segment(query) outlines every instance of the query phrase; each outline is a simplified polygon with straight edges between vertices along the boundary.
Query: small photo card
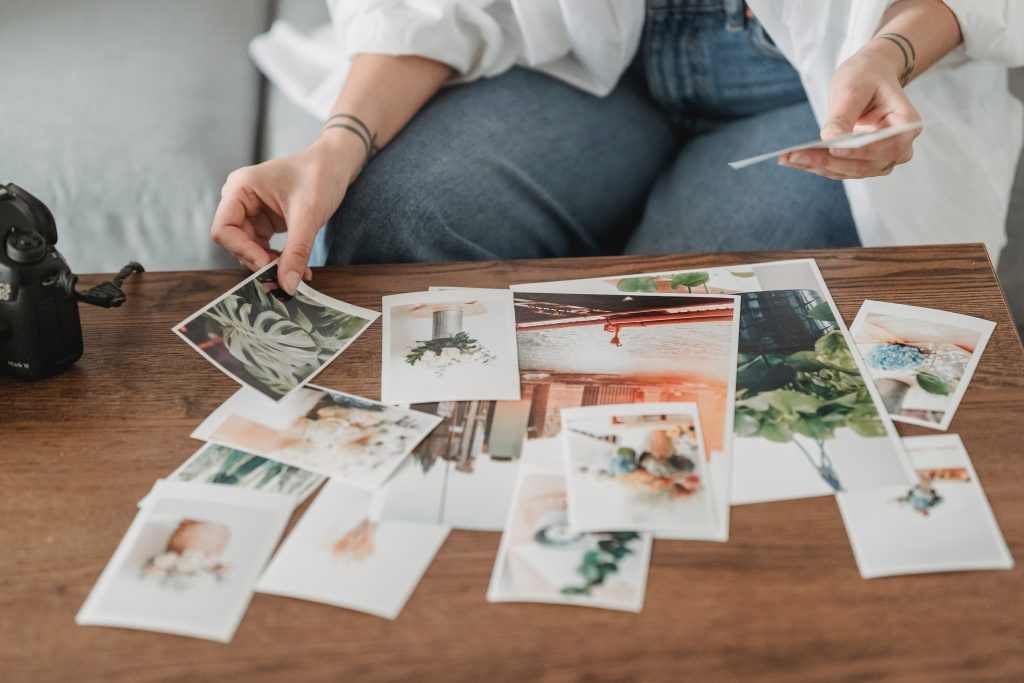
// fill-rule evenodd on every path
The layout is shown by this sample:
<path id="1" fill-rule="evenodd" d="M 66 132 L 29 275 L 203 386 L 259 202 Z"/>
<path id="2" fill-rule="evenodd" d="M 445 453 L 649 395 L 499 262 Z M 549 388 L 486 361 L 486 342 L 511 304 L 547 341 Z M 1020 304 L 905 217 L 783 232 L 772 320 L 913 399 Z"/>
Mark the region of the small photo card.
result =
<path id="1" fill-rule="evenodd" d="M 948 428 L 994 328 L 996 323 L 973 317 L 932 309 L 866 300 L 851 327 L 851 333 L 887 411 L 893 420 L 943 430 Z"/>
<path id="2" fill-rule="evenodd" d="M 371 492 L 333 480 L 328 482 L 283 544 L 258 582 L 256 591 L 329 604 L 392 619 L 398 616 L 449 533 L 449 527 L 436 524 L 372 520 L 373 496 Z"/>
<path id="3" fill-rule="evenodd" d="M 253 585 L 284 530 L 295 504 L 292 496 L 249 489 L 172 481 L 158 481 L 134 520 L 75 619 L 78 624 L 120 627 L 156 631 L 229 643 L 251 599 Z"/>
<path id="4" fill-rule="evenodd" d="M 309 384 L 272 407 L 250 390 L 242 388 L 206 418 L 193 433 L 192 437 L 257 454 L 281 463 L 370 489 L 378 489 L 423 438 L 427 436 L 442 420 L 438 416 L 394 406 Z"/>
<path id="5" fill-rule="evenodd" d="M 202 446 L 169 476 L 166 480 L 224 485 L 291 495 L 296 505 L 300 504 L 324 481 L 324 477 L 312 472 L 271 460 L 255 454 L 214 443 L 207 443 Z M 145 505 L 145 498 L 139 505 Z"/>
<path id="6" fill-rule="evenodd" d="M 310 380 L 333 360 L 381 314 L 348 304 L 324 295 L 302 283 L 295 295 L 289 295 L 277 285 L 277 264 L 276 260 L 173 328 L 174 332 L 219 369 L 236 381 L 275 401 L 282 399 Z"/>
<path id="7" fill-rule="evenodd" d="M 382 401 L 396 404 L 464 400 L 520 400 L 519 374 L 512 295 L 508 289 L 457 289 L 403 294 L 383 297 Z"/>
<path id="8" fill-rule="evenodd" d="M 707 458 L 696 403 L 651 403 L 611 405 L 566 409 L 562 411 L 563 456 L 567 481 L 569 525 L 573 531 L 673 531 L 673 538 L 684 538 L 689 532 L 702 539 L 715 532 L 716 522 Z"/>
<path id="9" fill-rule="evenodd" d="M 892 487 L 837 494 L 836 498 L 862 578 L 922 573 L 977 570 L 1011 569 L 1014 564 L 969 457 L 959 437 L 953 434 L 904 438 L 904 444 L 920 480 L 913 487 Z"/>
<path id="10" fill-rule="evenodd" d="M 490 602 L 535 602 L 584 606 L 638 612 L 643 608 L 651 545 L 651 534 L 628 531 L 596 533 L 575 532 L 570 529 L 567 510 L 565 476 L 558 472 L 524 466 L 520 470 L 513 502 L 500 545 L 487 596 Z"/>

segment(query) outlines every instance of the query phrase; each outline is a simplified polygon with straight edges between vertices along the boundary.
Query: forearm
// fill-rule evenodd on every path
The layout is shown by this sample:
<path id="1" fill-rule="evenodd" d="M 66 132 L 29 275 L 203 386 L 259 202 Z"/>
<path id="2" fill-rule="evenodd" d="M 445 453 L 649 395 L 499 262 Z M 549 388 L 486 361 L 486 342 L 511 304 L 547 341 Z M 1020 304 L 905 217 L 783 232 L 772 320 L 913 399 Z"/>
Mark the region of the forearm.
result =
<path id="1" fill-rule="evenodd" d="M 449 66 L 433 60 L 420 57 L 361 54 L 353 59 L 348 78 L 320 137 L 315 144 L 336 155 L 339 163 L 344 162 L 351 167 L 351 180 L 355 177 L 373 151 L 389 143 L 451 76 L 452 70 Z"/>
<path id="2" fill-rule="evenodd" d="M 897 0 L 886 10 L 876 36 L 863 48 L 874 52 L 891 62 L 896 70 L 901 84 L 905 85 L 924 72 L 958 46 L 963 40 L 959 24 L 953 12 L 940 0 Z"/>

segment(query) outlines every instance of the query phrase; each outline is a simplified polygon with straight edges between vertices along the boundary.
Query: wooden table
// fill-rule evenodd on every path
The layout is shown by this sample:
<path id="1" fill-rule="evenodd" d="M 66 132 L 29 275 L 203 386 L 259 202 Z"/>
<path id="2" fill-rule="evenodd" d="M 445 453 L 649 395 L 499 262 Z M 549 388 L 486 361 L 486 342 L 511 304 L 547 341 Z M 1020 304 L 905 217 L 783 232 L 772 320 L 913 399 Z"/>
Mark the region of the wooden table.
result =
<path id="1" fill-rule="evenodd" d="M 940 308 L 995 320 L 998 325 L 950 430 L 962 435 L 1018 566 L 1015 570 L 861 580 L 835 502 L 828 497 L 733 508 L 730 543 L 655 542 L 644 611 L 638 614 L 545 605 L 488 604 L 484 596 L 499 541 L 498 533 L 453 532 L 397 622 L 328 606 L 257 594 L 231 645 L 136 631 L 76 626 L 73 617 L 131 521 L 139 498 L 197 448 L 187 435 L 238 387 L 173 335 L 169 327 L 241 280 L 242 272 L 146 273 L 127 284 L 128 304 L 112 312 L 83 306 L 86 354 L 71 372 L 32 384 L 0 378 L 0 489 L 3 497 L 0 554 L 0 680 L 284 679 L 293 680 L 592 680 L 719 679 L 746 676 L 787 681 L 888 676 L 922 679 L 1024 679 L 1024 455 L 1024 354 L 985 251 L 980 245 L 915 248 L 356 267 L 317 270 L 314 287 L 362 307 L 379 308 L 381 295 L 442 285 L 504 287 L 511 283 L 814 256 L 847 323 L 865 298 Z M 379 397 L 380 325 L 376 323 L 319 377 L 324 385 L 371 397 Z M 903 434 L 928 432 L 901 424 Z"/>

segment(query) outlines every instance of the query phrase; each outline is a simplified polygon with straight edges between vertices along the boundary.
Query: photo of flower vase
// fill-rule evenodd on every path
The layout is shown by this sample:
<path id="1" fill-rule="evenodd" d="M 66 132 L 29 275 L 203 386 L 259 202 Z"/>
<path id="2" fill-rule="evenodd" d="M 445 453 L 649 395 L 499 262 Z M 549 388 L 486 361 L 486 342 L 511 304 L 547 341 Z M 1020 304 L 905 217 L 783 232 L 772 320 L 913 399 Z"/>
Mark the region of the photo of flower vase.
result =
<path id="1" fill-rule="evenodd" d="M 864 302 L 851 328 L 858 349 L 867 364 L 871 376 L 882 397 L 887 411 L 894 420 L 945 430 L 949 425 L 994 327 L 994 323 L 976 318 L 937 310 L 879 302 L 870 300 Z"/>

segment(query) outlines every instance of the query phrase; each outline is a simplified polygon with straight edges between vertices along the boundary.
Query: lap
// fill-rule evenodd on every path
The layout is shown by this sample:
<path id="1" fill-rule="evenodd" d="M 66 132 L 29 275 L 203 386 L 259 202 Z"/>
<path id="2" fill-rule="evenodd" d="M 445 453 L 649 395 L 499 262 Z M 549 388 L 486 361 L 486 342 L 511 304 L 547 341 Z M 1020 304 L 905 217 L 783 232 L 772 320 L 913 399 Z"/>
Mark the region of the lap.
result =
<path id="1" fill-rule="evenodd" d="M 731 251 L 858 246 L 859 241 L 842 184 L 799 170 L 784 168 L 770 161 L 738 171 L 730 168 L 726 162 L 815 138 L 819 131 L 809 104 L 800 103 L 727 123 L 689 141 L 653 186 L 642 220 L 625 248 L 627 253 L 653 253 Z"/>
<path id="2" fill-rule="evenodd" d="M 541 74 L 523 69 L 514 69 L 499 77 L 444 89 L 366 168 L 329 224 L 327 243 L 330 263 L 426 261 L 563 256 L 621 252 L 630 228 L 639 219 L 647 192 L 676 149 L 673 132 L 664 115 L 649 98 L 641 78 L 629 73 L 609 96 L 599 99 Z"/>

